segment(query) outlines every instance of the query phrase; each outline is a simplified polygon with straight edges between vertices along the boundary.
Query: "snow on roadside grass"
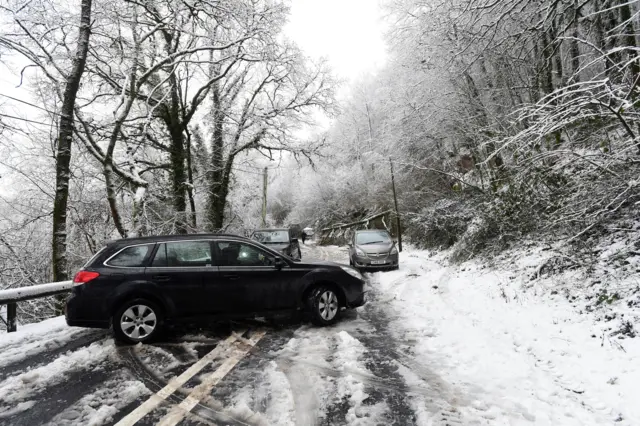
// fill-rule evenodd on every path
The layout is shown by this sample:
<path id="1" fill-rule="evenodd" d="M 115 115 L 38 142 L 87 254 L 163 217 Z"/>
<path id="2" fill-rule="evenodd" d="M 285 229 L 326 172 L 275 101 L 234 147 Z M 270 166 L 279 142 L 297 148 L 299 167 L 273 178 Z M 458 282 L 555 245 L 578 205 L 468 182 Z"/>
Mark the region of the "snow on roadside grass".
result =
<path id="1" fill-rule="evenodd" d="M 394 313 L 391 326 L 400 340 L 408 343 L 417 360 L 430 363 L 444 379 L 467 395 L 469 401 L 461 401 L 460 410 L 465 418 L 492 424 L 530 423 L 561 425 L 606 424 L 640 424 L 640 410 L 637 404 L 636 384 L 640 382 L 640 368 L 635 361 L 640 353 L 640 343 L 637 339 L 625 340 L 625 352 L 591 337 L 593 324 L 589 316 L 579 315 L 565 299 L 536 297 L 520 288 L 529 275 L 518 276 L 511 270 L 488 270 L 471 261 L 459 266 L 447 266 L 444 256 L 429 257 L 426 252 L 404 252 L 400 271 L 379 274 L 377 303 L 389 303 Z"/>
<path id="2" fill-rule="evenodd" d="M 114 353 L 114 342 L 110 339 L 105 341 L 95 343 L 77 350 L 68 352 L 47 365 L 39 367 L 17 375 L 9 377 L 0 383 L 0 407 L 17 403 L 25 400 L 30 396 L 45 388 L 62 382 L 71 373 L 83 370 L 98 370 L 102 368 L 102 364 L 110 354 Z"/>
<path id="3" fill-rule="evenodd" d="M 91 426 L 96 426 L 106 424 L 112 422 L 114 416 L 121 410 L 141 397 L 150 395 L 151 393 L 142 382 L 131 378 L 127 373 L 120 373 L 118 377 L 104 382 L 97 390 L 90 394 L 84 396 L 70 407 L 65 410 L 54 417 L 47 425 L 64 426 L 82 425 Z"/>

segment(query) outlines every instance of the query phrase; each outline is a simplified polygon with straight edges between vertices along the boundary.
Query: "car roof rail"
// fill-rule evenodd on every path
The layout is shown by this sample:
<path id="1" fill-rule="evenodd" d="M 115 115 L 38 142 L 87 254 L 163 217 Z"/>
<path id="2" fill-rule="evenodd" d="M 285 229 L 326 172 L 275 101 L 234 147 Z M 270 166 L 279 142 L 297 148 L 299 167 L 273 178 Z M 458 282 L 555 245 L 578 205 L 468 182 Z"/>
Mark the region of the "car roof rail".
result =
<path id="1" fill-rule="evenodd" d="M 153 235 L 136 237 L 132 237 L 109 241 L 107 244 L 139 242 L 144 242 L 148 241 L 151 242 L 163 239 L 180 241 L 179 240 L 194 238 L 200 239 L 225 237 L 246 240 L 251 240 L 248 238 L 242 235 L 227 233 L 193 233 L 189 234 L 171 234 Z"/>

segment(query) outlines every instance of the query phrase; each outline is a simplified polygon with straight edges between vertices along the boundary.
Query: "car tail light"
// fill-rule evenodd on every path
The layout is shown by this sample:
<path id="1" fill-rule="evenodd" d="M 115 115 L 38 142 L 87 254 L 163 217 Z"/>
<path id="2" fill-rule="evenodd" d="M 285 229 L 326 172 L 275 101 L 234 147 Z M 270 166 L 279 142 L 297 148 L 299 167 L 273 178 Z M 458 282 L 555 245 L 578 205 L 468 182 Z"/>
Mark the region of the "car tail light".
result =
<path id="1" fill-rule="evenodd" d="M 74 285 L 80 285 L 88 282 L 98 277 L 100 274 L 96 272 L 88 271 L 79 271 L 75 276 L 73 281 Z"/>

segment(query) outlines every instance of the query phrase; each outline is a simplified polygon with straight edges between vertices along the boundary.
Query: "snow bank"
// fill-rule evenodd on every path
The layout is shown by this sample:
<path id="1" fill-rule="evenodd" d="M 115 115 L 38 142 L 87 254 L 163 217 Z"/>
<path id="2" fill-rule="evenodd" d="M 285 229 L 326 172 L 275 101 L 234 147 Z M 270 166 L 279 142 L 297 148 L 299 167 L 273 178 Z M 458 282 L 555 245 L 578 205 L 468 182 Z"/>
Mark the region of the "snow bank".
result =
<path id="1" fill-rule="evenodd" d="M 374 275 L 374 286 L 378 298 L 375 303 L 389 304 L 394 314 L 390 327 L 414 358 L 434 369 L 463 396 L 459 402 L 459 408 L 464 417 L 489 424 L 507 424 L 529 423 L 561 425 L 640 424 L 637 385 L 640 381 L 640 342 L 637 338 L 618 341 L 607 338 L 590 316 L 580 315 L 566 298 L 536 295 L 521 286 L 531 278 L 514 273 L 515 265 L 502 270 L 484 268 L 476 262 L 468 262 L 460 266 L 448 266 L 443 256 L 431 257 L 425 252 L 408 252 L 404 251 L 401 270 Z M 427 412 L 417 410 L 418 416 L 427 424 Z M 521 259 L 523 263 L 536 264 L 540 259 Z M 405 380 L 412 380 L 405 370 Z"/>
<path id="2" fill-rule="evenodd" d="M 64 316 L 59 316 L 42 321 L 37 323 L 33 323 L 22 326 L 20 326 L 16 332 L 10 333 L 4 332 L 0 333 L 0 351 L 4 352 L 4 348 L 17 342 L 31 341 L 33 340 L 40 339 L 45 336 L 60 335 L 67 335 L 70 333 L 76 332 L 81 329 L 67 326 Z"/>

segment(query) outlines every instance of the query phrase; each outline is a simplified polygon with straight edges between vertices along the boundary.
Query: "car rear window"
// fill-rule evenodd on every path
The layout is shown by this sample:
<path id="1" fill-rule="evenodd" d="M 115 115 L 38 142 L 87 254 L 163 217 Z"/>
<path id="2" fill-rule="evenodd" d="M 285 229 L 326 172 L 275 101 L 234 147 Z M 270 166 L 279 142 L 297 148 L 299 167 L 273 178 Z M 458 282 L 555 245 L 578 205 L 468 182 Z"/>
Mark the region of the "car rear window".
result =
<path id="1" fill-rule="evenodd" d="M 106 262 L 106 265 L 122 267 L 139 267 L 144 266 L 144 260 L 151 249 L 154 245 L 151 244 L 147 245 L 140 245 L 128 247 L 118 253 Z"/>
<path id="2" fill-rule="evenodd" d="M 107 247 L 108 246 L 104 246 L 98 250 L 82 267 L 81 269 L 84 269 L 90 266 L 98 257 Z"/>
<path id="3" fill-rule="evenodd" d="M 190 267 L 207 266 L 212 264 L 210 241 L 181 241 L 179 242 L 170 242 L 160 244 L 151 265 L 153 267 Z"/>

